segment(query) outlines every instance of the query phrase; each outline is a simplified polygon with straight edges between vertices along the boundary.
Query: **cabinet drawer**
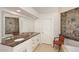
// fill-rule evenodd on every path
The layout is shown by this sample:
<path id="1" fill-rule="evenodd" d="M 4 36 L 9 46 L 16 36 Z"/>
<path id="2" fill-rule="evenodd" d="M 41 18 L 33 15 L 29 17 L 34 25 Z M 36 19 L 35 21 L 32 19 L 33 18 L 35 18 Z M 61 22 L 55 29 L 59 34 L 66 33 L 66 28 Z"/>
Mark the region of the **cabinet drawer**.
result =
<path id="1" fill-rule="evenodd" d="M 18 45 L 13 48 L 13 51 L 18 52 L 31 51 L 32 47 L 32 43 L 30 39 Z"/>

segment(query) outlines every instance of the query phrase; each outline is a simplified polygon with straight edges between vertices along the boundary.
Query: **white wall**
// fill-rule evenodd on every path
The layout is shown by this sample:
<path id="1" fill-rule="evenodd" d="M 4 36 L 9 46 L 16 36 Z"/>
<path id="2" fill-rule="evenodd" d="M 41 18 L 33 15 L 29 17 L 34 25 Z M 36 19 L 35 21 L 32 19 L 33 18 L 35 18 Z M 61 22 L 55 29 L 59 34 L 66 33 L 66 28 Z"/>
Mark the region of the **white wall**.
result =
<path id="1" fill-rule="evenodd" d="M 64 46 L 66 50 L 65 52 L 79 52 L 79 47 L 74 46 L 70 45 L 64 45 Z"/>
<path id="2" fill-rule="evenodd" d="M 34 16 L 38 17 L 39 16 L 37 11 L 36 11 L 31 7 L 21 7 L 21 8 L 30 14 L 32 14 Z"/>
<path id="3" fill-rule="evenodd" d="M 60 9 L 61 12 L 65 12 L 72 9 L 73 9 L 77 7 L 61 7 L 61 11 Z"/>
<path id="4" fill-rule="evenodd" d="M 2 24 L 2 10 L 0 10 L 0 41 L 1 43 L 2 32 L 2 28 L 1 30 Z"/>
<path id="5" fill-rule="evenodd" d="M 64 44 L 67 45 L 78 47 L 79 47 L 79 42 L 77 41 L 72 40 L 65 38 L 65 40 Z"/>
<path id="6" fill-rule="evenodd" d="M 20 33 L 25 32 L 34 32 L 34 20 L 23 17 L 20 17 Z"/>
<path id="7" fill-rule="evenodd" d="M 54 24 L 53 30 L 54 28 L 53 34 L 54 32 L 54 37 L 58 37 L 61 32 L 60 33 L 61 28 L 59 27 L 61 27 L 60 23 L 61 25 L 60 20 L 60 14 L 58 13 L 56 13 L 52 16 L 54 17 L 53 21 L 54 19 L 53 26 Z"/>
<path id="8" fill-rule="evenodd" d="M 76 52 L 77 51 L 78 53 L 79 49 L 79 42 L 72 40 L 65 38 L 64 45 L 64 46 L 68 51 L 72 52 Z"/>

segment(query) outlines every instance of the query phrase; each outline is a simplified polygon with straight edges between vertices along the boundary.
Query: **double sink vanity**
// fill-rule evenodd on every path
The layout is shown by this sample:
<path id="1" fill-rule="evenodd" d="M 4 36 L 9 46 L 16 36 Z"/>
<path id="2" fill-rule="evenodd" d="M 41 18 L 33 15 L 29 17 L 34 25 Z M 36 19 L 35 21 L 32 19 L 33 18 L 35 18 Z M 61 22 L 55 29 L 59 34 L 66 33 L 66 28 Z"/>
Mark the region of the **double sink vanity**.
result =
<path id="1" fill-rule="evenodd" d="M 34 50 L 40 43 L 40 33 L 32 32 L 26 32 L 16 35 L 6 38 L 2 39 L 2 41 L 0 45 L 0 52 L 30 52 L 34 51 Z"/>

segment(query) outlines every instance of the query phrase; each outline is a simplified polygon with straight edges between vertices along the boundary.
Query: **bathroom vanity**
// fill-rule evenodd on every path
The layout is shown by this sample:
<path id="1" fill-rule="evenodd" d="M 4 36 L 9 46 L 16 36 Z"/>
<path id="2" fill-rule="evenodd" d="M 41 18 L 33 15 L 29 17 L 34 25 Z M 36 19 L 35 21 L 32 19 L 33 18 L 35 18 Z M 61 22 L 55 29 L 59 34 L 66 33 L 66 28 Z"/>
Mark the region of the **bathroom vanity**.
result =
<path id="1" fill-rule="evenodd" d="M 34 51 L 34 50 L 40 43 L 40 33 L 32 32 L 25 32 L 27 33 L 22 33 L 18 35 L 16 35 L 12 37 L 7 40 L 2 41 L 0 45 L 0 52 L 30 52 Z M 7 39 L 7 38 L 6 37 L 6 39 Z"/>

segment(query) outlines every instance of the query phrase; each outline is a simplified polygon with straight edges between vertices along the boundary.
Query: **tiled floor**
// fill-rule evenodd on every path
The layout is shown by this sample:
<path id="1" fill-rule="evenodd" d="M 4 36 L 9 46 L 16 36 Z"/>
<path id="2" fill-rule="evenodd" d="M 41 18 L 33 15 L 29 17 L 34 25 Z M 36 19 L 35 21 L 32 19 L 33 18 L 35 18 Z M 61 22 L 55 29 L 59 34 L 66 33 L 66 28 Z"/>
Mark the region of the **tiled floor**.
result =
<path id="1" fill-rule="evenodd" d="M 57 48 L 53 48 L 51 45 L 45 44 L 40 44 L 35 50 L 34 52 L 57 52 L 59 50 Z"/>

